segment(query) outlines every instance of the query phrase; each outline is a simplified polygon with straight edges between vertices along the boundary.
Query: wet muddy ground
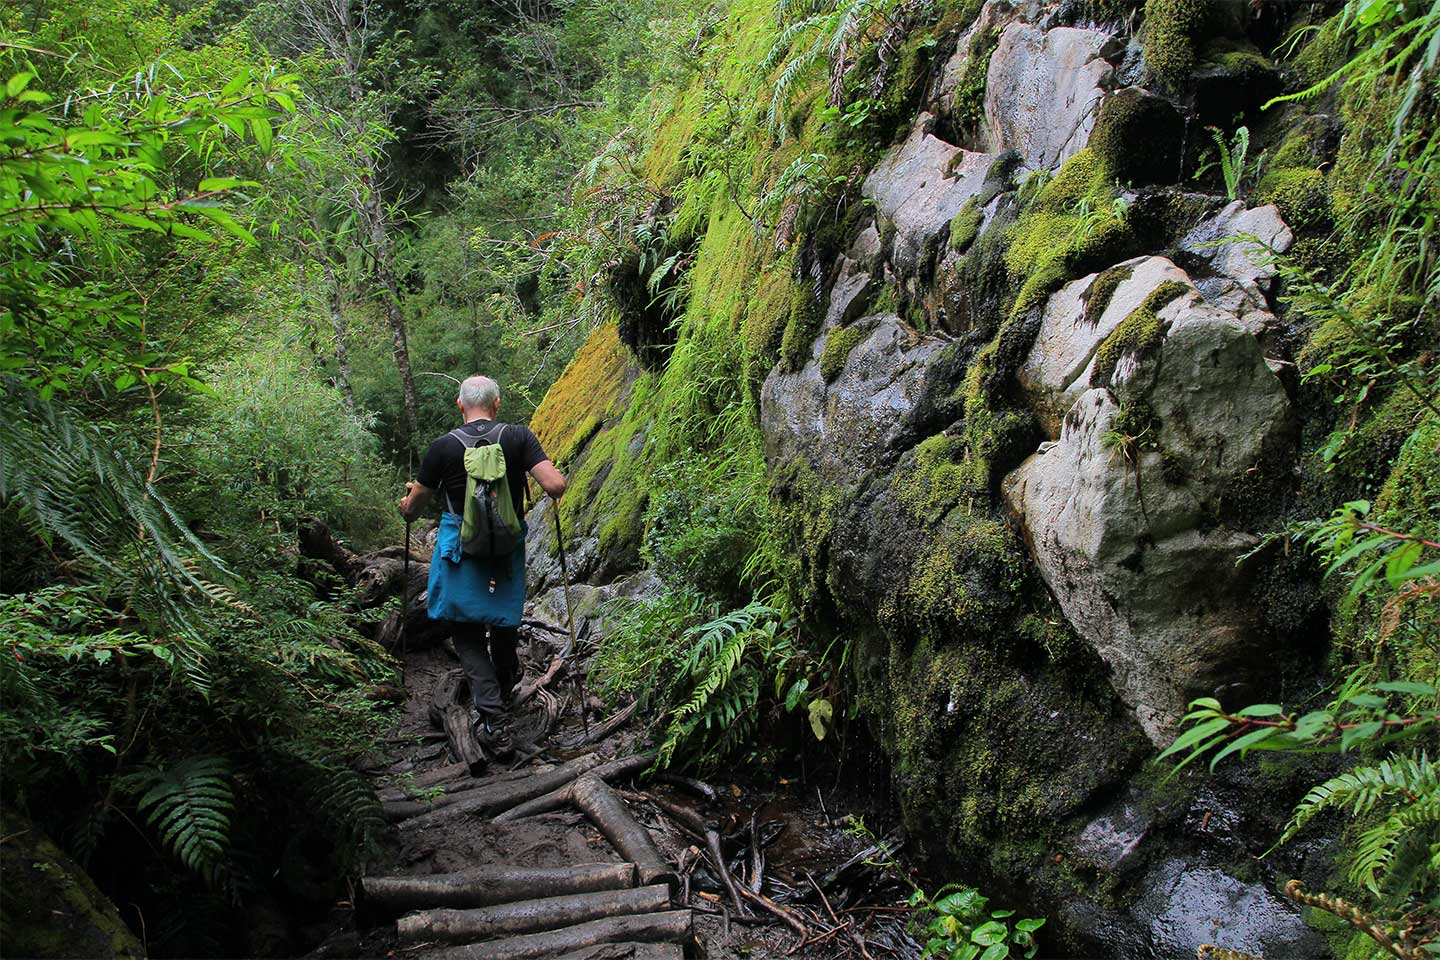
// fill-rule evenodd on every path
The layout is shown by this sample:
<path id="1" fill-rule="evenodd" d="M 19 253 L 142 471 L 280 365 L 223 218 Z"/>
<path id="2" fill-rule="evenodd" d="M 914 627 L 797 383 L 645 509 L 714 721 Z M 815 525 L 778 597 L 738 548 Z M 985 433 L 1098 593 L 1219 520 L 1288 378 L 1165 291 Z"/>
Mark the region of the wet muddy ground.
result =
<path id="1" fill-rule="evenodd" d="M 674 906 L 693 909 L 695 940 L 686 951 L 692 957 L 920 957 L 921 949 L 906 931 L 908 885 L 901 880 L 897 843 L 876 848 L 877 837 L 856 825 L 865 794 L 850 777 L 810 775 L 801 767 L 790 776 L 737 767 L 698 786 L 643 775 L 614 784 L 638 821 L 649 830 L 663 857 L 678 867 L 683 879 Z M 390 826 L 383 856 L 369 867 L 368 874 L 418 877 L 492 865 L 559 867 L 585 863 L 620 862 L 621 857 L 583 814 L 569 809 L 498 823 L 476 815 L 454 816 L 435 823 L 400 821 Z M 453 761 L 430 718 L 431 693 L 457 663 L 444 648 L 411 652 L 406 659 L 405 685 L 410 697 L 398 711 L 396 729 L 377 750 L 375 777 L 383 797 L 427 795 L 415 782 Z M 582 694 L 576 680 L 562 678 L 520 710 L 515 722 L 518 756 L 543 725 L 545 705 L 556 718 L 547 736 L 534 744 L 535 756 L 506 765 L 492 764 L 479 779 L 486 785 L 541 772 L 592 749 L 606 759 L 636 754 L 647 746 L 645 719 L 638 716 L 596 744 L 580 746 L 585 731 L 578 709 Z M 401 957 L 422 951 L 426 945 L 401 945 L 393 923 L 372 925 L 353 910 L 353 900 L 337 908 L 335 932 L 310 956 Z M 685 807 L 716 827 L 734 883 L 747 885 L 775 904 L 785 918 L 745 897 L 738 910 L 710 864 L 703 841 L 683 827 L 666 807 Z M 539 675 L 558 651 L 559 636 L 539 630 L 522 630 L 521 651 L 527 680 Z M 599 724 L 607 710 L 589 697 L 591 726 Z"/>

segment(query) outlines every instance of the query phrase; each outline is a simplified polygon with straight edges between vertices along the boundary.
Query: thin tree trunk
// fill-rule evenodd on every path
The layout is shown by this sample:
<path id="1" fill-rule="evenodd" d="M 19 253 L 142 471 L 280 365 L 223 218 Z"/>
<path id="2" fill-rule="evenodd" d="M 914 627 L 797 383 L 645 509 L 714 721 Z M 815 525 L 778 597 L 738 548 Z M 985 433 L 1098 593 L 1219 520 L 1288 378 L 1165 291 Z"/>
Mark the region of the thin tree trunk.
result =
<path id="1" fill-rule="evenodd" d="M 394 270 L 392 245 L 385 214 L 376 190 L 373 185 L 368 194 L 356 198 L 367 226 L 374 259 L 375 276 L 384 296 L 386 318 L 391 330 L 394 358 L 401 379 L 405 438 L 409 443 L 418 431 L 418 405 L 408 349 L 408 342 L 398 285 Z"/>
<path id="2" fill-rule="evenodd" d="M 339 280 L 335 270 L 328 241 L 324 239 L 327 234 L 317 214 L 312 210 L 311 219 L 320 248 L 312 254 L 321 267 L 326 290 L 327 301 L 334 334 L 334 350 L 338 371 L 337 380 L 347 411 L 353 415 L 356 408 L 352 383 L 352 370 L 349 355 L 347 325 L 341 309 L 342 300 Z"/>

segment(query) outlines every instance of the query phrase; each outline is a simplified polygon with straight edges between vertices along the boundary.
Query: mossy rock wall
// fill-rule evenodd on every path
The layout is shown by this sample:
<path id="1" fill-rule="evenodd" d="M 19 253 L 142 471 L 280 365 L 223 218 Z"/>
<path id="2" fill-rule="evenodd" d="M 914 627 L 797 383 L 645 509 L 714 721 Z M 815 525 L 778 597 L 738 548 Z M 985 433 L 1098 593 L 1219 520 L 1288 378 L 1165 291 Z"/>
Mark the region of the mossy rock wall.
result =
<path id="1" fill-rule="evenodd" d="M 0 814 L 0 953 L 8 957 L 61 958 L 144 958 L 143 945 L 122 920 L 114 904 L 95 886 L 94 882 L 27 818 L 11 809 Z"/>

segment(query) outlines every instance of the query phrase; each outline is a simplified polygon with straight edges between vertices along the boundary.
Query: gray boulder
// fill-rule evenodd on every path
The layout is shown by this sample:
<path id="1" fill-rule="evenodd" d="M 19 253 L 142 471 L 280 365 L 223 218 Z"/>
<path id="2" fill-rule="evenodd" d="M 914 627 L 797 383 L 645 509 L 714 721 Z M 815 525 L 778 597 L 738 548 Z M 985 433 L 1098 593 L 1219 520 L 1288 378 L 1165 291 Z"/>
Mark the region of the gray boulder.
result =
<path id="1" fill-rule="evenodd" d="M 1022 523 L 1040 571 L 1071 623 L 1110 666 L 1113 685 L 1154 743 L 1166 743 L 1189 698 L 1210 692 L 1221 679 L 1243 671 L 1253 654 L 1244 591 L 1247 577 L 1236 561 L 1258 542 L 1256 536 L 1218 522 L 1223 488 L 1244 475 L 1283 435 L 1288 424 L 1289 400 L 1254 339 L 1234 317 L 1209 305 L 1194 292 L 1180 296 L 1157 313 L 1164 332 L 1159 346 L 1143 354 L 1125 353 L 1106 382 L 1085 390 L 1064 417 L 1058 441 L 1047 443 L 1004 480 L 1003 495 Z M 1144 425 L 1134 423 L 1135 411 L 1144 411 Z M 1055 367 L 1074 370 L 1078 359 Z"/>
<path id="2" fill-rule="evenodd" d="M 940 140 L 931 133 L 934 117 L 921 113 L 905 142 L 892 149 L 874 168 L 862 185 L 862 195 L 873 201 L 880 216 L 896 228 L 890 262 L 902 273 L 912 273 L 949 227 L 951 221 L 970 199 L 982 192 L 993 158 L 990 154 L 968 151 Z"/>
<path id="3" fill-rule="evenodd" d="M 1128 275 L 1115 286 L 1107 304 L 1096 316 L 1090 305 L 1096 293 L 1098 273 L 1069 283 L 1048 300 L 1034 346 L 1016 377 L 1045 431 L 1052 439 L 1059 436 L 1064 416 L 1088 388 L 1096 351 L 1109 335 L 1160 285 L 1168 281 L 1191 282 L 1188 274 L 1164 257 L 1139 257 L 1116 266 L 1116 271 L 1128 271 Z"/>
<path id="4" fill-rule="evenodd" d="M 988 68 L 984 108 L 992 151 L 1016 150 L 1031 169 L 1054 169 L 1085 147 L 1115 70 L 1107 59 L 1122 49 L 1110 34 L 1100 30 L 1063 27 L 1045 30 L 1031 24 L 1011 23 L 1003 31 Z"/>
<path id="5" fill-rule="evenodd" d="M 954 365 L 938 362 L 948 345 L 938 338 L 922 336 L 894 315 L 874 315 L 858 319 L 853 326 L 864 331 L 863 338 L 852 348 L 838 377 L 828 385 L 821 374 L 819 360 L 828 341 L 843 328 L 832 328 L 818 338 L 803 369 L 788 374 L 777 367 L 764 382 L 761 395 L 761 417 L 767 461 L 773 466 L 796 456 L 804 458 L 827 483 L 848 487 L 895 463 L 900 454 L 934 429 L 937 413 L 953 387 Z M 843 443 L 832 442 L 832 437 L 844 437 Z"/>

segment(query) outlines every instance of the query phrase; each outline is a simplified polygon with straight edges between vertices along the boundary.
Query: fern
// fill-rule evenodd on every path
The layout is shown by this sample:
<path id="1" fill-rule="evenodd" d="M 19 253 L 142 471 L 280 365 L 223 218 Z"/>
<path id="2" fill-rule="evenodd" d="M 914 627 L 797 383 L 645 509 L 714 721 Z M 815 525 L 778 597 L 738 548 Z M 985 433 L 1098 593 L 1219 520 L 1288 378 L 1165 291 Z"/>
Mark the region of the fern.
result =
<path id="1" fill-rule="evenodd" d="M 692 680 L 687 698 L 671 711 L 667 729 L 658 754 L 657 767 L 668 766 L 681 746 L 693 747 L 692 742 L 702 731 L 715 739 L 711 751 L 688 749 L 695 754 L 722 754 L 739 742 L 735 734 L 758 701 L 761 683 L 758 673 L 744 664 L 747 652 L 757 651 L 763 660 L 772 646 L 780 622 L 778 612 L 765 604 L 754 602 L 687 631 L 682 638 L 693 643 L 682 665 L 682 674 Z"/>
<path id="2" fill-rule="evenodd" d="M 165 770 L 145 768 L 124 778 L 124 785 L 144 791 L 137 804 L 150 826 L 158 832 L 165 847 L 190 869 L 214 884 L 223 875 L 224 860 L 229 843 L 230 815 L 235 805 L 229 765 L 222 757 L 203 755 L 186 759 Z"/>
<path id="3" fill-rule="evenodd" d="M 64 405 L 27 394 L 6 396 L 7 404 L 20 407 L 20 414 L 0 418 L 0 502 L 13 503 L 28 526 L 47 541 L 60 540 L 96 568 L 127 587 L 133 603 L 178 634 L 184 642 L 176 645 L 177 657 L 198 684 L 205 682 L 201 662 L 206 649 L 190 616 L 202 604 L 233 602 L 233 597 L 200 574 L 204 566 L 224 573 L 223 563 L 189 530 L 188 526 L 101 430 Z"/>
<path id="4" fill-rule="evenodd" d="M 1385 759 L 1375 765 L 1354 769 L 1312 788 L 1299 804 L 1278 843 L 1287 842 L 1324 810 L 1339 810 L 1355 820 L 1380 811 L 1384 818 L 1361 834 L 1349 872 L 1350 879 L 1379 895 L 1386 888 L 1404 890 L 1409 886 L 1400 875 L 1390 876 L 1396 865 L 1405 867 L 1398 872 L 1412 877 L 1421 869 L 1440 858 L 1440 772 L 1425 753 Z"/>
<path id="5" fill-rule="evenodd" d="M 899 5 L 898 0 L 798 0 L 777 5 L 777 14 L 782 28 L 760 68 L 766 75 L 784 64 L 776 81 L 767 116 L 767 126 L 784 140 L 786 133 L 780 118 L 803 78 L 822 58 L 829 63 L 833 77 L 831 101 L 837 101 L 841 82 L 853 64 L 852 45 L 869 35 L 877 21 L 893 29 L 898 24 L 892 13 Z"/>

